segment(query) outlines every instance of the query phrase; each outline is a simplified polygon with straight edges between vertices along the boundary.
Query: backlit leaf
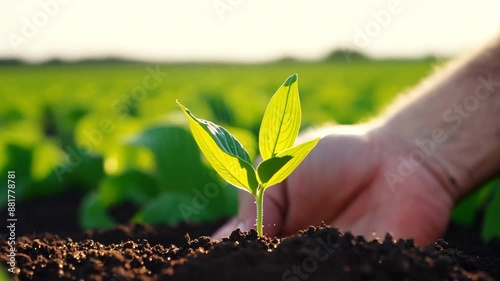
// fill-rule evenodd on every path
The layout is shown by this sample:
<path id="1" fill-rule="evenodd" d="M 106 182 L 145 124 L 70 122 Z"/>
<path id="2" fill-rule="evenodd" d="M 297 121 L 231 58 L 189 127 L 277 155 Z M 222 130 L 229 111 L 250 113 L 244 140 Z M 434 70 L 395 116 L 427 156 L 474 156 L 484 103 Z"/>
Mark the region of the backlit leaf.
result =
<path id="1" fill-rule="evenodd" d="M 188 117 L 191 131 L 200 149 L 214 169 L 218 172 L 220 176 L 234 186 L 245 189 L 253 194 L 257 188 L 258 184 L 255 171 L 250 162 L 250 157 L 238 140 L 222 127 L 209 121 L 194 117 L 188 109 L 178 102 L 177 102 Z"/>
<path id="2" fill-rule="evenodd" d="M 298 90 L 297 73 L 288 78 L 280 88 L 276 92 L 271 99 L 266 109 L 259 132 L 259 146 L 260 152 L 264 160 L 271 158 L 281 151 L 290 148 L 294 144 L 300 128 L 301 118 L 301 110 Z"/>
<path id="3" fill-rule="evenodd" d="M 267 183 L 279 170 L 283 168 L 283 166 L 287 164 L 293 157 L 289 155 L 287 155 L 283 157 L 278 157 L 276 156 L 266 160 L 261 163 L 258 168 L 258 178 L 260 183 L 263 184 Z"/>
<path id="4" fill-rule="evenodd" d="M 317 138 L 280 152 L 273 158 L 264 161 L 258 166 L 257 171 L 259 179 L 263 187 L 265 188 L 279 183 L 286 179 L 305 158 L 316 145 L 321 138 Z M 277 169 L 279 165 L 283 165 L 281 168 Z M 271 172 L 275 173 L 270 177 Z M 275 158 L 278 158 L 282 160 L 276 160 Z M 274 162 L 273 164 L 269 164 L 270 162 Z"/>

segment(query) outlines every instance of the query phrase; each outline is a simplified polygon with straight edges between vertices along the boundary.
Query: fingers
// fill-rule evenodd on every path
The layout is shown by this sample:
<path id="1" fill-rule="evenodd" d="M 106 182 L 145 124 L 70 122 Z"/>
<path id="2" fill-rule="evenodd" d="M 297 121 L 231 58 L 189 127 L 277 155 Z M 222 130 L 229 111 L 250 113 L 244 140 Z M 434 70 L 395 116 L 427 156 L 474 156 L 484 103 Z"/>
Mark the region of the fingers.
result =
<path id="1" fill-rule="evenodd" d="M 441 195 L 435 192 L 430 196 L 431 192 L 423 191 L 422 185 L 409 185 L 407 189 L 398 191 L 394 193 L 390 193 L 388 198 L 384 201 L 371 194 L 366 194 L 365 198 L 360 198 L 337 219 L 331 222 L 331 225 L 338 228 L 342 231 L 349 231 L 356 235 L 362 235 L 368 240 L 376 239 L 383 240 L 387 232 L 395 239 L 404 238 L 404 239 L 411 238 L 419 245 L 425 245 L 433 242 L 443 234 L 447 225 L 450 213 L 453 206 L 452 201 Z M 421 188 L 409 188 L 412 186 L 416 186 Z M 363 206 L 368 207 L 363 210 Z M 362 213 L 357 212 L 362 209 Z M 426 187 L 430 185 L 423 185 Z"/>
<path id="2" fill-rule="evenodd" d="M 271 237 L 277 236 L 280 234 L 284 216 L 285 208 L 285 203 L 283 195 L 284 185 L 280 185 L 268 188 L 264 194 L 264 201 L 263 230 L 265 235 Z M 238 228 L 242 231 L 247 231 L 255 227 L 256 217 L 256 211 L 255 198 L 250 193 L 240 190 L 239 193 L 239 212 L 237 216 L 229 221 L 212 235 L 212 239 L 220 240 L 224 237 L 230 235 L 232 231 Z"/>
<path id="3" fill-rule="evenodd" d="M 264 206 L 263 227 L 263 231 L 265 235 L 269 237 L 273 237 L 281 235 L 282 230 L 285 216 L 286 216 L 287 208 L 285 199 L 284 195 L 286 187 L 285 184 L 278 184 L 280 185 L 273 186 L 267 189 L 264 195 Z M 252 206 L 255 207 L 255 204 Z"/>
<path id="4" fill-rule="evenodd" d="M 242 190 L 238 190 L 239 208 L 237 216 L 231 219 L 224 225 L 220 228 L 212 235 L 212 239 L 221 240 L 222 238 L 231 234 L 231 232 L 238 228 L 243 231 L 247 231 L 251 229 L 255 222 L 255 214 L 252 215 L 252 211 L 251 205 L 255 204 L 253 196 L 249 193 Z"/>
<path id="5" fill-rule="evenodd" d="M 215 232 L 211 237 L 212 239 L 217 240 L 222 240 L 223 237 L 226 237 L 230 235 L 232 231 L 233 231 L 238 228 L 242 230 L 246 229 L 250 229 L 252 228 L 248 225 L 251 225 L 252 222 L 248 220 L 243 219 L 239 217 L 235 217 L 230 220 L 224 225 Z"/>

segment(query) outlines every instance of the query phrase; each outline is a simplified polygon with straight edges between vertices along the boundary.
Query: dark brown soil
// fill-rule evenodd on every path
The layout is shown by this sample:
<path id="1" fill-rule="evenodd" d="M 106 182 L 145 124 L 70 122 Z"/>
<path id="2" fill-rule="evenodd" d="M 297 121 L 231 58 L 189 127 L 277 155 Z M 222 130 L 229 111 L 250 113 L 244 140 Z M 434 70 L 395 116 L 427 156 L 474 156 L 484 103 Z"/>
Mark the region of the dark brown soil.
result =
<path id="1" fill-rule="evenodd" d="M 168 243 L 179 240 L 180 232 L 165 231 L 142 225 L 126 226 L 106 231 L 90 232 L 76 241 L 70 238 L 62 239 L 54 235 L 46 234 L 35 237 L 22 237 L 18 240 L 17 249 L 18 274 L 14 280 L 219 280 L 484 280 L 490 280 L 485 274 L 468 272 L 458 265 L 463 264 L 476 264 L 480 259 L 449 248 L 448 244 L 441 240 L 430 246 L 416 247 L 411 240 L 403 240 L 393 241 L 389 235 L 383 241 L 366 241 L 361 237 L 354 237 L 349 233 L 343 234 L 332 228 L 321 226 L 317 228 L 312 227 L 290 238 L 282 239 L 259 238 L 255 231 L 246 232 L 234 231 L 229 238 L 222 241 L 211 241 L 206 235 L 192 240 L 188 235 L 176 245 Z M 3 239 L 1 259 L 6 262 L 6 245 Z M 166 240 L 151 242 L 163 238 L 171 238 Z M 140 239 L 129 239 L 130 235 Z"/>
<path id="2" fill-rule="evenodd" d="M 111 280 L 115 281 L 138 280 L 330 280 L 492 280 L 487 274 L 500 281 L 500 241 L 494 241 L 488 245 L 483 244 L 477 232 L 452 225 L 446 237 L 450 244 L 441 239 L 430 246 L 418 247 L 410 240 L 393 241 L 389 235 L 382 241 L 366 241 L 361 237 L 355 237 L 348 233 L 343 234 L 332 228 L 324 226 L 312 227 L 292 237 L 282 239 L 258 238 L 255 231 L 245 232 L 234 231 L 230 237 L 221 241 L 212 241 L 206 236 L 213 232 L 222 222 L 201 225 L 183 224 L 176 226 L 123 225 L 112 229 L 87 232 L 74 232 L 70 235 L 63 229 L 59 232 L 62 236 L 42 232 L 41 228 L 35 229 L 37 234 L 19 237 L 16 246 L 17 273 L 13 280 Z M 5 233 L 0 235 L 2 265 L 5 267 L 7 250 Z M 30 207 L 19 204 L 18 209 Z M 25 223 L 29 223 L 29 217 L 25 217 Z M 50 217 L 50 213 L 44 212 L 45 216 Z M 29 224 L 22 226 L 29 230 Z"/>

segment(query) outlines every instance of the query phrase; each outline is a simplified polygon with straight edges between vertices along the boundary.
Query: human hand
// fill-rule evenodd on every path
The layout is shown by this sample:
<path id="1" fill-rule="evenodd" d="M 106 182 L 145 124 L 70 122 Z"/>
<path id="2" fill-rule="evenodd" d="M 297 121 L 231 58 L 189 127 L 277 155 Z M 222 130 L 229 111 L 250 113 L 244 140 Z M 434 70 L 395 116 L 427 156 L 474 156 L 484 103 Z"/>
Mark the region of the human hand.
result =
<path id="1" fill-rule="evenodd" d="M 407 156 L 411 147 L 393 140 L 380 129 L 368 129 L 364 126 L 336 126 L 331 128 L 329 134 L 325 136 L 297 169 L 282 183 L 267 190 L 264 197 L 264 233 L 268 236 L 284 236 L 291 235 L 301 229 L 324 222 L 343 231 L 350 231 L 356 235 L 363 235 L 368 239 L 383 237 L 388 232 L 396 238 L 414 238 L 418 244 L 426 244 L 434 241 L 445 231 L 455 198 L 446 186 L 440 171 L 430 163 L 424 163 L 415 167 L 411 175 L 404 177 L 404 182 L 392 187 L 386 179 L 387 172 L 397 173 L 401 162 L 400 157 Z M 248 230 L 255 225 L 255 205 L 254 198 L 244 191 L 240 191 L 239 214 L 213 235 L 217 239 L 229 235 L 231 231 L 237 228 Z M 314 137 L 311 134 L 299 137 L 302 141 Z"/>

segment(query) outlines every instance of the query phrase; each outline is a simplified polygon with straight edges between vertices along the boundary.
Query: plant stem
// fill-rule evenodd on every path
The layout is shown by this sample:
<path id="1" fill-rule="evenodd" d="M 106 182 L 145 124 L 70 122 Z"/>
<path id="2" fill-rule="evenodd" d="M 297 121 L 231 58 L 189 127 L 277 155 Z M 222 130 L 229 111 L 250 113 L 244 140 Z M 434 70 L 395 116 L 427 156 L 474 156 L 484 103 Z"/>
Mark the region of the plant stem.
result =
<path id="1" fill-rule="evenodd" d="M 256 225 L 258 236 L 263 236 L 263 200 L 264 190 L 260 185 L 257 189 L 257 192 L 255 197 L 256 199 L 257 214 L 256 217 Z"/>

